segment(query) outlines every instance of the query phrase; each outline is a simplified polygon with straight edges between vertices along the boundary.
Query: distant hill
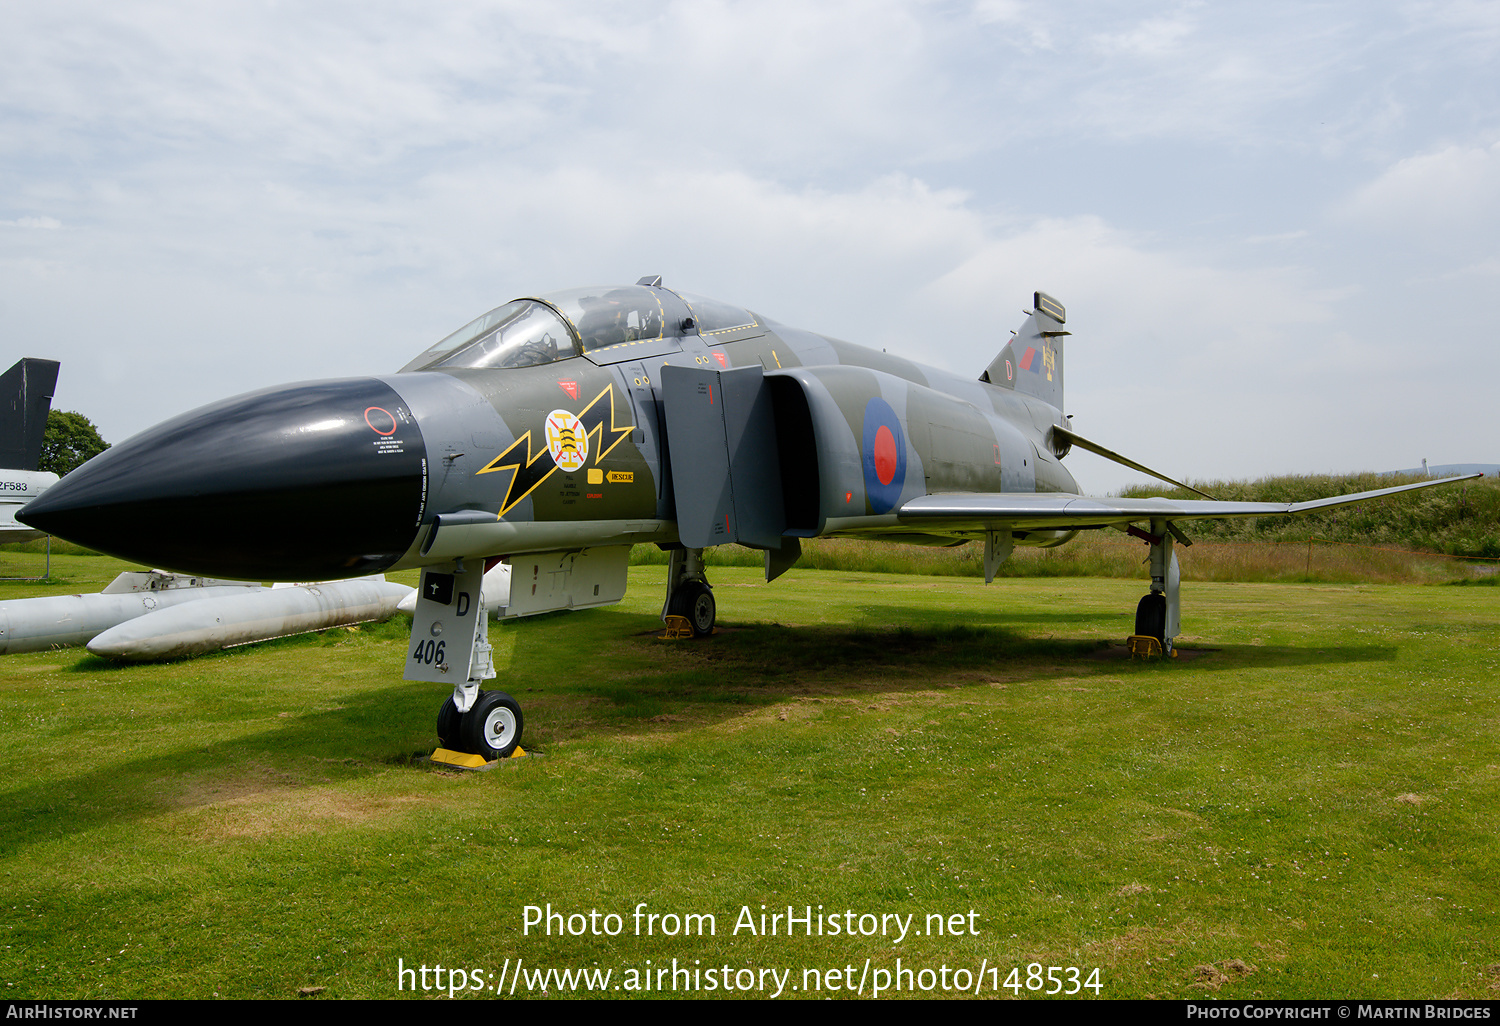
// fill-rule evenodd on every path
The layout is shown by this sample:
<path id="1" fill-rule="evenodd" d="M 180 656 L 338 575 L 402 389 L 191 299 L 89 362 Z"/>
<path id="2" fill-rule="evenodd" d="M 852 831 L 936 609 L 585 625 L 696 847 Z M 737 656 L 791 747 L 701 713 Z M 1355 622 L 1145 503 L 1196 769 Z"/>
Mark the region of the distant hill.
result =
<path id="1" fill-rule="evenodd" d="M 1463 464 L 1431 465 L 1425 470 L 1426 476 L 1435 477 L 1457 476 L 1474 473 L 1482 473 L 1488 478 L 1500 476 L 1500 464 L 1467 463 Z M 1424 472 L 1421 467 L 1384 472 L 1385 476 L 1397 476 L 1420 477 Z"/>

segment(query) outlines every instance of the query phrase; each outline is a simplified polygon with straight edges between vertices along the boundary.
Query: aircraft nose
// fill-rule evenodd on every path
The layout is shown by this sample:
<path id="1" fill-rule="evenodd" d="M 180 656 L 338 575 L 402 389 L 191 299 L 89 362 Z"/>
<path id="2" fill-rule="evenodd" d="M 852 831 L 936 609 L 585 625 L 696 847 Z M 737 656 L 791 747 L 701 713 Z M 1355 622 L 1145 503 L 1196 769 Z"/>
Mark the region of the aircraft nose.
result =
<path id="1" fill-rule="evenodd" d="M 399 395 L 380 379 L 364 378 L 302 383 L 234 397 L 179 416 L 107 450 L 54 485 L 17 514 L 29 526 L 121 558 L 156 567 L 207 576 L 259 580 L 320 580 L 379 572 L 401 558 L 413 540 L 423 511 L 426 480 L 426 451 L 419 425 Z"/>

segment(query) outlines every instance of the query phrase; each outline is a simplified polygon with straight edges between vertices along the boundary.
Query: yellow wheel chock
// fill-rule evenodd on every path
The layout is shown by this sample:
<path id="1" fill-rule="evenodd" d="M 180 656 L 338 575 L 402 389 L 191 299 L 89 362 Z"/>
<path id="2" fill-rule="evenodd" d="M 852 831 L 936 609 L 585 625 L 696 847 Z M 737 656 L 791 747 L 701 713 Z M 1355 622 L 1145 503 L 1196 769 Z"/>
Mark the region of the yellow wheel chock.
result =
<path id="1" fill-rule="evenodd" d="M 1132 635 L 1127 640 L 1127 647 L 1132 657 L 1144 659 L 1153 658 L 1160 658 L 1163 654 L 1161 642 L 1153 636 L 1147 635 Z"/>
<path id="2" fill-rule="evenodd" d="M 691 623 L 687 617 L 676 615 L 668 615 L 665 619 L 665 631 L 657 637 L 662 640 L 672 640 L 690 639 L 694 637 Z"/>

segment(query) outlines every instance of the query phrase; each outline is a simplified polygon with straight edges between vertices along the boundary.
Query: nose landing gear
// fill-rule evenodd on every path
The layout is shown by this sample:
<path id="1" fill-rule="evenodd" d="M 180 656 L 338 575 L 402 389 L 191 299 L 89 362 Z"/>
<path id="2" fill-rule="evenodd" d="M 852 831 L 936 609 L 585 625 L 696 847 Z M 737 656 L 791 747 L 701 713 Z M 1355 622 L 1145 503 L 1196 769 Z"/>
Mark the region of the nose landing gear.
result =
<path id="1" fill-rule="evenodd" d="M 496 675 L 491 656 L 482 583 L 485 566 L 481 560 L 467 567 L 459 560 L 452 567 L 430 568 L 423 571 L 408 652 L 405 679 L 451 684 L 454 688 L 437 715 L 437 731 L 441 746 L 432 759 L 467 768 L 480 768 L 486 763 L 511 756 L 518 748 L 525 721 L 518 702 L 505 692 L 484 690 L 478 685 Z"/>

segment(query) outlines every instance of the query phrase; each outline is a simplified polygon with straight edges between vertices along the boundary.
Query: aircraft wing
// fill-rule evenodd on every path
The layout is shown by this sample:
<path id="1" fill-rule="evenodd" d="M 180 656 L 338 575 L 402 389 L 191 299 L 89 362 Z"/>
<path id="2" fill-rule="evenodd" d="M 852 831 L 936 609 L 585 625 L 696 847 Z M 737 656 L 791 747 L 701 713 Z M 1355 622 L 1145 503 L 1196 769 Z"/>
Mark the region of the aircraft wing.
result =
<path id="1" fill-rule="evenodd" d="M 1296 503 L 1150 498 L 1096 498 L 1067 493 L 957 493 L 924 495 L 905 503 L 897 512 L 902 522 L 937 527 L 982 529 L 1003 523 L 1013 529 L 1064 530 L 1094 528 L 1155 519 L 1174 521 L 1292 515 L 1368 501 L 1385 496 L 1477 478 L 1483 474 L 1469 474 Z"/>

